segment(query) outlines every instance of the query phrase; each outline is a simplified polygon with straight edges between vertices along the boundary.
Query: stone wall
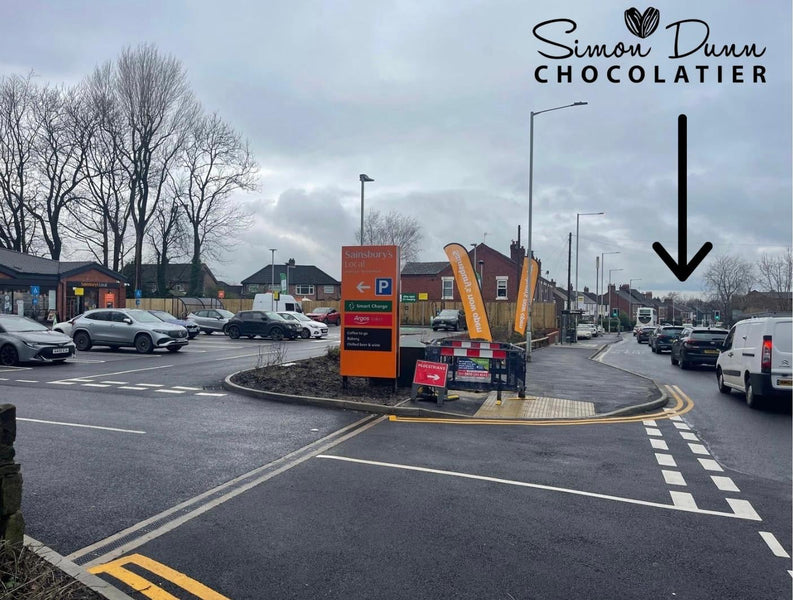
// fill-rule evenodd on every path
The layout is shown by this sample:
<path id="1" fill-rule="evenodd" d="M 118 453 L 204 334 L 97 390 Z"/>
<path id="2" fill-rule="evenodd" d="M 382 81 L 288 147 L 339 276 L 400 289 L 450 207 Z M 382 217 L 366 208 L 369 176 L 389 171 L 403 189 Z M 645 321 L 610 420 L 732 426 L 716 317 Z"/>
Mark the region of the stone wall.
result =
<path id="1" fill-rule="evenodd" d="M 0 404 L 0 539 L 13 545 L 21 546 L 23 542 L 24 528 L 24 520 L 21 512 L 22 478 L 19 465 L 14 462 L 15 451 L 13 446 L 15 439 L 16 431 L 15 406 L 10 404 Z"/>

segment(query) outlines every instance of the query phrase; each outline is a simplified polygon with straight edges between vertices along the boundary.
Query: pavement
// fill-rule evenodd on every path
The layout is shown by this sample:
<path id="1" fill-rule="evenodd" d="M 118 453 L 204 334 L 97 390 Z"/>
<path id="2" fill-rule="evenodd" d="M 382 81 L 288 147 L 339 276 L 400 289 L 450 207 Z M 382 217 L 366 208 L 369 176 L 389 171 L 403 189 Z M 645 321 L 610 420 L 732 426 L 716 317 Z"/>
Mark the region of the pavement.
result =
<path id="1" fill-rule="evenodd" d="M 622 339 L 615 334 L 607 335 L 573 344 L 555 345 L 534 349 L 529 366 L 525 398 L 519 398 L 515 390 L 503 390 L 500 395 L 495 391 L 476 392 L 464 390 L 449 390 L 450 398 L 441 404 L 435 399 L 406 400 L 394 406 L 388 406 L 315 397 L 293 397 L 242 388 L 234 384 L 227 378 L 223 387 L 236 392 L 265 399 L 293 402 L 408 417 L 482 419 L 587 419 L 638 414 L 666 406 L 668 398 L 651 379 L 593 359 L 609 345 Z"/>

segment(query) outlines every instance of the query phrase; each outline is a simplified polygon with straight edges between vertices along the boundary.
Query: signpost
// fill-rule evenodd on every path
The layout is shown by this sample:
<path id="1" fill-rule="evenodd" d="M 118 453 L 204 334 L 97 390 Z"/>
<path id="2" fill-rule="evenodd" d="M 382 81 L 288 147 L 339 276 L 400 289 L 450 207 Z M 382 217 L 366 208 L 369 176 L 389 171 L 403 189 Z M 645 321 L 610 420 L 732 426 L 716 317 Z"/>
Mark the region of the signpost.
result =
<path id="1" fill-rule="evenodd" d="M 140 306 L 141 302 L 142 292 L 142 290 L 138 289 L 136 289 L 134 293 L 135 297 L 135 302 L 136 306 Z M 75 293 L 77 295 L 76 290 Z"/>
<path id="2" fill-rule="evenodd" d="M 340 373 L 345 378 L 350 376 L 396 379 L 398 372 L 399 334 L 399 320 L 398 316 L 399 300 L 398 290 L 399 278 L 399 248 L 395 246 L 342 246 L 342 319 Z"/>

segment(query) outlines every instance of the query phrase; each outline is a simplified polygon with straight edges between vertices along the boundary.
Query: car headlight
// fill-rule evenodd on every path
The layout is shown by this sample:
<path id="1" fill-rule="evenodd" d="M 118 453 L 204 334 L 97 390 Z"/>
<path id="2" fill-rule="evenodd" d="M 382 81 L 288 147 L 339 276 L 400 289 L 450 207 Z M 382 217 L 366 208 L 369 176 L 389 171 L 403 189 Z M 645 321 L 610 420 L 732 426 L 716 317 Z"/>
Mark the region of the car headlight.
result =
<path id="1" fill-rule="evenodd" d="M 38 349 L 46 346 L 46 344 L 44 344 L 36 342 L 30 342 L 23 340 L 23 343 L 27 346 L 34 349 Z"/>
<path id="2" fill-rule="evenodd" d="M 168 330 L 164 330 L 154 329 L 153 332 L 156 333 L 168 336 L 170 336 L 170 331 Z"/>

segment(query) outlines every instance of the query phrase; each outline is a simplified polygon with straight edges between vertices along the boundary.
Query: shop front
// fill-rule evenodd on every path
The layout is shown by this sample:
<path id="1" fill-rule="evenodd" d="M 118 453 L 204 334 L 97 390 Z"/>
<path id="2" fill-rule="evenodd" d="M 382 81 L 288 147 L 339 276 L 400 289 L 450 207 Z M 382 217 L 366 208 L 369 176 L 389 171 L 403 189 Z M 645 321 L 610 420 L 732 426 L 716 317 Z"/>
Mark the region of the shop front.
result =
<path id="1" fill-rule="evenodd" d="M 124 283 L 105 274 L 95 271 L 90 271 L 80 274 L 79 278 L 71 278 L 61 282 L 61 296 L 63 300 L 63 304 L 59 312 L 67 320 L 88 310 L 96 308 L 125 308 L 125 296 Z"/>

